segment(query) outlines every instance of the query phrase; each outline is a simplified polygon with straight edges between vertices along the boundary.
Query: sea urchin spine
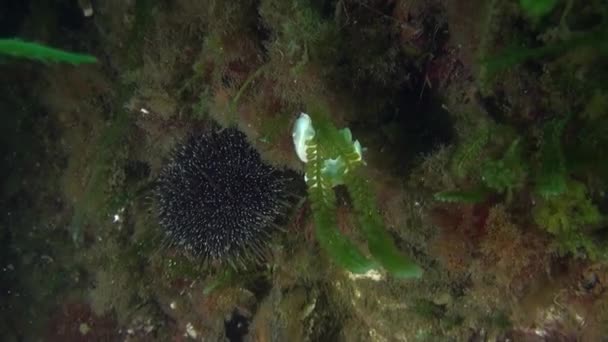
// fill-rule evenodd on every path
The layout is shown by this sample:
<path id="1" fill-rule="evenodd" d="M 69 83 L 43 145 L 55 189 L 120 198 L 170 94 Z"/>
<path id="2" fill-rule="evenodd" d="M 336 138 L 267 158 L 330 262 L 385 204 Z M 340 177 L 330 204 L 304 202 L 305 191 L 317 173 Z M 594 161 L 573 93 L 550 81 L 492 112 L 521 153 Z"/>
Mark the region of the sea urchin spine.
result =
<path id="1" fill-rule="evenodd" d="M 264 163 L 258 153 L 248 142 L 244 134 L 236 129 L 229 128 L 201 135 L 194 135 L 175 149 L 171 159 L 160 173 L 156 194 L 159 210 L 159 221 L 172 243 L 185 249 L 194 255 L 212 262 L 226 262 L 243 265 L 249 260 L 262 258 L 275 220 L 281 215 L 284 210 L 286 199 L 286 178 L 283 172 Z"/>

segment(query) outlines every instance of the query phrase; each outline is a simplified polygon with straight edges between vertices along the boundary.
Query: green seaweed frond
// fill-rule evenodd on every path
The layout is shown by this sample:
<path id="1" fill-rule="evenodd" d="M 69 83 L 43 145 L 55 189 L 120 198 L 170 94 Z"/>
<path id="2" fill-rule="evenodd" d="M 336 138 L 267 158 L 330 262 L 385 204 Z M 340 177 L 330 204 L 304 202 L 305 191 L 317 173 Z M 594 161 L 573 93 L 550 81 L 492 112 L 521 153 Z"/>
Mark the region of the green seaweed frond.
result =
<path id="1" fill-rule="evenodd" d="M 526 176 L 526 163 L 522 157 L 521 144 L 521 139 L 519 138 L 513 141 L 501 159 L 489 161 L 484 165 L 481 173 L 483 182 L 491 189 L 501 193 L 507 192 L 510 199 L 513 189 L 523 186 Z"/>
<path id="2" fill-rule="evenodd" d="M 517 46 L 510 47 L 505 51 L 496 56 L 489 57 L 482 60 L 482 65 L 490 77 L 501 71 L 511 68 L 526 61 L 558 56 L 585 47 L 592 47 L 597 50 L 600 54 L 605 55 L 608 51 L 608 46 L 607 39 L 608 33 L 604 30 L 598 30 L 581 35 L 567 40 L 533 48 L 529 48 Z"/>
<path id="3" fill-rule="evenodd" d="M 466 191 L 461 191 L 457 190 L 451 191 L 445 191 L 439 192 L 434 194 L 434 198 L 439 201 L 443 202 L 452 203 L 477 203 L 482 202 L 487 198 L 488 192 L 484 189 L 476 189 L 478 190 Z"/>
<path id="4" fill-rule="evenodd" d="M 364 256 L 350 240 L 340 233 L 337 227 L 336 216 L 336 200 L 331 179 L 326 176 L 323 171 L 323 163 L 320 157 L 319 147 L 314 139 L 307 144 L 307 153 L 308 163 L 306 168 L 308 192 L 314 217 L 316 233 L 317 238 L 321 246 L 330 256 L 336 263 L 354 273 L 362 274 L 374 268 L 374 263 Z"/>
<path id="5" fill-rule="evenodd" d="M 52 62 L 58 62 L 69 63 L 75 65 L 92 63 L 96 63 L 97 61 L 96 57 L 89 55 L 70 52 L 50 47 L 40 44 L 32 42 L 28 42 L 15 38 L 11 39 L 0 39 L 0 54 L 8 55 L 14 57 L 32 59 L 47 63 Z"/>
<path id="6" fill-rule="evenodd" d="M 358 171 L 363 164 L 359 142 L 353 143 L 350 129 L 337 130 L 328 119 L 315 117 L 315 135 L 307 144 L 306 156 L 308 160 L 306 178 L 316 226 L 317 237 L 321 245 L 337 263 L 354 273 L 364 273 L 380 265 L 395 277 L 404 278 L 419 278 L 422 274 L 421 268 L 398 250 L 393 240 L 386 230 L 383 221 L 376 204 L 376 200 L 365 179 Z M 347 239 L 337 230 L 336 217 L 336 200 L 333 186 L 344 184 L 350 195 L 358 222 L 359 229 L 367 241 L 369 251 L 374 260 L 370 261 L 360 253 L 351 241 Z"/>
<path id="7" fill-rule="evenodd" d="M 550 13 L 554 8 L 558 4 L 559 0 L 520 0 L 520 5 L 525 12 L 532 17 L 537 18 L 541 17 Z"/>
<path id="8" fill-rule="evenodd" d="M 608 146 L 608 115 L 602 117 L 597 114 L 598 118 L 586 118 L 576 133 L 576 138 L 573 143 L 566 145 L 567 149 L 566 158 L 568 165 L 568 170 L 576 174 L 581 174 L 596 180 L 604 189 L 608 183 L 608 151 L 605 146 Z M 602 109 L 608 114 L 608 100 L 606 107 Z"/>
<path id="9" fill-rule="evenodd" d="M 370 252 L 375 259 L 389 272 L 396 277 L 401 278 L 419 278 L 422 274 L 421 268 L 409 258 L 398 250 L 393 240 L 386 230 L 382 219 L 375 203 L 375 197 L 365 180 L 355 172 L 349 172 L 345 177 L 345 183 L 352 198 L 353 203 L 358 219 L 360 228 L 367 241 Z"/>
<path id="10" fill-rule="evenodd" d="M 571 230 L 563 232 L 560 234 L 555 236 L 555 245 L 558 253 L 562 255 L 570 253 L 576 257 L 585 257 L 594 260 L 605 260 L 608 255 L 608 251 L 593 240 L 591 236 L 580 231 Z"/>
<path id="11" fill-rule="evenodd" d="M 479 127 L 462 142 L 454 153 L 451 165 L 451 168 L 454 175 L 461 179 L 465 178 L 477 161 L 477 159 L 486 145 L 489 139 L 490 129 L 488 123 L 482 123 Z"/>
<path id="12" fill-rule="evenodd" d="M 602 255 L 597 245 L 593 242 L 588 232 L 603 221 L 602 215 L 598 209 L 587 196 L 587 190 L 585 185 L 579 182 L 571 180 L 567 184 L 566 191 L 560 195 L 546 198 L 539 203 L 533 212 L 535 222 L 541 227 L 556 237 L 560 250 L 577 254 L 582 250 L 590 259 L 596 259 Z"/>
<path id="13" fill-rule="evenodd" d="M 271 45 L 270 49 L 277 49 L 295 64 L 294 72 L 308 62 L 309 58 L 314 57 L 309 55 L 315 53 L 322 44 L 324 48 L 331 47 L 331 44 L 324 44 L 335 28 L 330 21 L 323 18 L 321 14 L 309 1 L 295 0 L 273 0 L 269 1 L 263 1 L 260 7 L 260 15 L 267 25 L 272 28 L 275 33 Z"/>
<path id="14" fill-rule="evenodd" d="M 540 166 L 537 177 L 536 191 L 545 198 L 553 196 L 557 196 L 565 192 L 567 187 L 567 174 L 565 158 L 562 148 L 562 135 L 568 118 L 554 120 L 549 122 L 544 126 L 540 150 Z"/>

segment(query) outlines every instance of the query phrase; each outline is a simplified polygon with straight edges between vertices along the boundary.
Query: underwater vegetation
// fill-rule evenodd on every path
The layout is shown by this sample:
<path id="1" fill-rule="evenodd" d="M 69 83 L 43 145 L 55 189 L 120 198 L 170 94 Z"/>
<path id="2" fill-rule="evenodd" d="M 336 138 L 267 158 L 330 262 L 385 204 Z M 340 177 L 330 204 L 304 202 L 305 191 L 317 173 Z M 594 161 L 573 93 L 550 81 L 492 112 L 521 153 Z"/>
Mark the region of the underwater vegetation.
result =
<path id="1" fill-rule="evenodd" d="M 0 340 L 109 339 L 136 341 L 230 340 L 283 341 L 508 341 L 564 340 L 603 341 L 608 335 L 608 243 L 606 187 L 608 183 L 608 101 L 606 49 L 608 6 L 603 0 L 473 1 L 421 0 L 178 0 L 92 1 L 93 16 L 84 17 L 76 1 L 7 0 L 23 8 L 24 22 L 3 32 L 6 11 L 0 10 L 0 33 L 9 39 L 0 39 L 0 55 L 10 62 L 1 64 L 0 107 L 4 112 L 0 152 L 4 162 L 0 221 L 2 301 Z M 59 63 L 40 68 L 26 60 Z M 66 64 L 92 63 L 97 55 L 96 65 L 74 68 Z M 90 51 L 90 56 L 67 51 Z"/>
<path id="2" fill-rule="evenodd" d="M 558 196 L 566 191 L 566 180 L 567 176 L 566 163 L 561 143 L 564 129 L 567 119 L 554 120 L 546 124 L 543 129 L 541 145 L 539 149 L 539 157 L 540 169 L 537 173 L 536 186 L 536 192 L 544 198 Z"/>
<path id="3" fill-rule="evenodd" d="M 49 47 L 38 43 L 28 42 L 18 39 L 0 39 L 0 54 L 8 55 L 14 57 L 32 59 L 42 62 L 62 62 L 76 65 L 80 64 L 97 63 L 97 58 L 90 55 L 74 53 Z"/>
<path id="4" fill-rule="evenodd" d="M 583 255 L 593 260 L 603 259 L 607 257 L 605 247 L 593 241 L 592 234 L 599 226 L 603 222 L 603 218 L 598 209 L 588 196 L 588 191 L 583 183 L 573 180 L 569 180 L 562 193 L 542 200 L 533 212 L 535 223 L 555 236 L 558 247 L 562 253 L 570 253 L 576 256 Z"/>
<path id="5" fill-rule="evenodd" d="M 523 10 L 529 15 L 533 17 L 541 17 L 550 13 L 553 9 L 558 3 L 560 1 L 556 0 L 520 0 L 520 4 Z"/>
<path id="6" fill-rule="evenodd" d="M 377 267 L 376 263 L 367 258 L 345 237 L 337 230 L 336 215 L 336 198 L 333 187 L 344 185 L 349 193 L 358 222 L 358 226 L 367 240 L 369 251 L 376 262 L 394 276 L 400 278 L 419 278 L 422 274 L 421 268 L 398 251 L 392 239 L 386 231 L 371 191 L 359 168 L 364 162 L 362 156 L 362 148 L 358 140 L 352 142 L 352 134 L 348 128 L 338 131 L 321 111 L 316 110 L 313 114 L 315 121 L 314 126 L 310 115 L 302 113 L 294 126 L 294 142 L 296 150 L 301 160 L 307 163 L 305 179 L 307 183 L 319 243 L 337 263 L 354 273 L 365 273 Z"/>
<path id="7" fill-rule="evenodd" d="M 488 157 L 480 162 L 478 158 L 483 158 L 483 149 L 487 142 L 485 136 L 489 133 L 471 135 L 453 155 L 452 164 L 459 166 L 464 165 L 466 161 L 481 164 L 479 172 L 473 173 L 479 180 L 471 186 L 471 190 L 451 190 L 435 193 L 434 198 L 439 201 L 450 203 L 482 203 L 492 196 L 501 196 L 507 203 L 511 203 L 514 198 L 532 189 L 537 198 L 532 214 L 537 225 L 541 228 L 556 236 L 559 250 L 577 255 L 581 252 L 594 261 L 603 254 L 601 244 L 593 243 L 589 234 L 603 221 L 602 216 L 596 206 L 587 194 L 586 185 L 572 178 L 564 151 L 564 131 L 570 117 L 550 120 L 543 125 L 538 138 L 538 147 L 534 152 L 523 148 L 530 145 L 521 136 L 513 139 L 503 152 L 499 152 L 497 158 Z M 471 171 L 463 172 L 463 167 L 456 167 L 453 172 L 458 176 L 473 174 Z M 496 132 L 501 135 L 501 129 L 497 127 Z M 512 134 L 503 133 L 508 139 Z"/>
<path id="8" fill-rule="evenodd" d="M 521 20 L 526 24 L 519 30 L 498 30 L 491 53 L 482 47 L 480 67 L 492 75 L 488 81 L 482 71 L 479 80 L 483 114 L 464 114 L 461 125 L 467 128 L 453 148 L 450 158 L 444 158 L 443 164 L 449 167 L 448 175 L 442 174 L 444 187 L 433 188 L 435 203 L 429 214 L 440 232 L 431 242 L 431 250 L 453 279 L 472 279 L 468 291 L 490 303 L 494 297 L 506 296 L 509 307 L 495 302 L 484 307 L 503 308 L 514 326 L 533 321 L 542 326 L 541 320 L 527 316 L 520 305 L 545 303 L 545 308 L 550 307 L 548 298 L 538 299 L 545 293 L 567 292 L 564 280 L 552 278 L 557 275 L 572 284 L 576 283 L 571 276 L 582 268 L 606 262 L 605 140 L 606 122 L 605 84 L 595 81 L 600 74 L 606 76 L 605 63 L 606 7 L 597 3 L 580 9 L 570 1 L 520 1 L 520 9 L 501 3 L 499 12 L 511 14 L 496 21 Z M 590 341 L 607 332 L 598 326 L 606 323 L 605 310 L 572 309 L 584 304 L 571 299 L 564 305 L 570 310 L 584 312 L 589 325 L 574 323 L 572 315 L 556 331 Z M 550 286 L 550 290 L 533 290 L 538 286 Z"/>

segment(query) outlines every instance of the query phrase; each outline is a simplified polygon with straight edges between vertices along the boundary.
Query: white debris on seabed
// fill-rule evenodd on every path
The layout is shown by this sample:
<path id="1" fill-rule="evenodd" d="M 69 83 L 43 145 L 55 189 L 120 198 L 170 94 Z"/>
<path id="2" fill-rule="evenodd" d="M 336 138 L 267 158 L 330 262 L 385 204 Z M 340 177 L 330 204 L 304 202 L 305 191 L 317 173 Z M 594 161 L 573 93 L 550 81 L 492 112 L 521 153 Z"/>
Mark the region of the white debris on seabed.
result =
<path id="1" fill-rule="evenodd" d="M 196 339 L 198 335 L 198 332 L 197 332 L 192 324 L 193 323 L 188 322 L 186 326 L 186 332 L 185 336 L 188 336 L 194 339 Z"/>
<path id="2" fill-rule="evenodd" d="M 172 301 L 169 306 L 170 306 L 171 309 L 174 310 L 177 308 L 177 305 L 175 301 Z"/>
<path id="3" fill-rule="evenodd" d="M 371 328 L 369 331 L 369 335 L 372 341 L 381 341 L 383 342 L 388 340 L 383 336 L 378 333 L 375 329 Z"/>
<path id="4" fill-rule="evenodd" d="M 137 336 L 148 335 L 154 331 L 156 327 L 153 323 L 151 318 L 136 317 L 131 324 L 131 325 L 126 331 L 127 335 L 132 336 Z"/>
<path id="5" fill-rule="evenodd" d="M 123 222 L 123 216 L 125 209 L 125 207 L 122 207 L 114 214 L 112 219 L 112 223 L 116 223 L 119 224 Z M 119 228 L 120 230 L 120 227 Z"/>
<path id="6" fill-rule="evenodd" d="M 317 301 L 315 297 L 311 302 L 311 303 L 306 306 L 302 312 L 301 320 L 305 320 L 314 310 L 316 306 L 316 303 Z"/>
<path id="7" fill-rule="evenodd" d="M 89 333 L 91 329 L 87 323 L 81 323 L 79 326 L 79 331 L 83 336 L 88 334 Z"/>
<path id="8" fill-rule="evenodd" d="M 370 279 L 376 281 L 378 281 L 383 280 L 384 276 L 377 270 L 372 269 L 367 272 L 363 274 L 356 274 L 349 272 L 349 278 L 353 280 L 364 279 Z"/>
<path id="9" fill-rule="evenodd" d="M 92 4 L 90 0 L 79 0 L 78 2 L 84 16 L 85 17 L 89 18 L 89 17 L 93 16 L 94 12 Z"/>
<path id="10" fill-rule="evenodd" d="M 51 256 L 44 254 L 45 255 L 41 255 L 40 258 L 41 259 L 47 263 L 49 264 L 54 262 L 54 260 Z"/>

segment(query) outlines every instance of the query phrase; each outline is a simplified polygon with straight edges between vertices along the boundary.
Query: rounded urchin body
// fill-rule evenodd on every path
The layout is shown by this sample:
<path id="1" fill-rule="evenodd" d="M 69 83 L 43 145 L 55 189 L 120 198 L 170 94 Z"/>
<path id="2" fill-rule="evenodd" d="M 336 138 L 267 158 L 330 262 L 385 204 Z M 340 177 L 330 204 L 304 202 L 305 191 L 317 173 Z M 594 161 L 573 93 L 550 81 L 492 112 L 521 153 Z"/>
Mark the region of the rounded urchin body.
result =
<path id="1" fill-rule="evenodd" d="M 194 135 L 174 150 L 171 159 L 160 173 L 156 194 L 159 210 L 159 220 L 173 244 L 184 248 L 194 255 L 212 262 L 226 262 L 241 264 L 251 259 L 259 259 L 262 255 L 271 232 L 274 222 L 283 212 L 286 194 L 285 187 L 286 179 L 284 173 L 264 163 L 258 153 L 248 142 L 244 134 L 236 129 L 230 128 L 201 135 Z"/>

